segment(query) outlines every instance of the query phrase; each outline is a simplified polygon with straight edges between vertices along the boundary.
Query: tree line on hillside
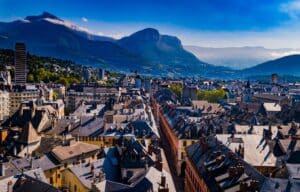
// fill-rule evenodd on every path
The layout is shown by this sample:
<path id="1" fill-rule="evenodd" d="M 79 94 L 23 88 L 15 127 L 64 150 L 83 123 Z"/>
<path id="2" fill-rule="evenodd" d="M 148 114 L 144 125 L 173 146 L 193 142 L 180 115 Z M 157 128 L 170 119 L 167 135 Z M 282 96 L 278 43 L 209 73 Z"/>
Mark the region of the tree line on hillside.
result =
<path id="1" fill-rule="evenodd" d="M 28 71 L 27 78 L 28 82 L 35 83 L 43 82 L 48 83 L 50 82 L 64 84 L 62 85 L 68 86 L 73 83 L 78 83 L 82 81 L 80 74 L 81 70 L 81 66 L 74 63 L 72 61 L 59 59 L 50 57 L 44 57 L 28 54 L 27 55 L 27 67 Z M 10 49 L 0 49 L 0 71 L 5 70 L 7 66 L 14 66 L 14 51 Z M 12 77 L 15 70 L 11 69 Z"/>

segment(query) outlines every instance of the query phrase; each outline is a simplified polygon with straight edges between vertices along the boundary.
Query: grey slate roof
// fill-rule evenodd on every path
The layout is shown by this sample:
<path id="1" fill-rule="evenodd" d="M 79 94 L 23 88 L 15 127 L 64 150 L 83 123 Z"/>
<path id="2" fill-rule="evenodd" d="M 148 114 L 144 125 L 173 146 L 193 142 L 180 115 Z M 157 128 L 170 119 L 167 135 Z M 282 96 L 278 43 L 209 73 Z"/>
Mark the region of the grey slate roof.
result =
<path id="1" fill-rule="evenodd" d="M 41 181 L 37 179 L 27 175 L 22 175 L 24 176 L 20 176 L 16 182 L 13 187 L 13 192 L 24 192 L 28 191 L 37 192 L 57 192 L 61 191 L 51 185 Z"/>

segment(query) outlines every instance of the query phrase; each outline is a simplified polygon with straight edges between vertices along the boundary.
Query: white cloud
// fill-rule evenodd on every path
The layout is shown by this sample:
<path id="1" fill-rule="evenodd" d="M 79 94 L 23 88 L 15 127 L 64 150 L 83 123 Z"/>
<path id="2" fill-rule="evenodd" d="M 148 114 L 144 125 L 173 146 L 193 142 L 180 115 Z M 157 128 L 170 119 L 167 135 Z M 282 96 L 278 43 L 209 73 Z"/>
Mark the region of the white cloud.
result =
<path id="1" fill-rule="evenodd" d="M 81 20 L 84 22 L 88 22 L 88 19 L 86 17 L 82 17 Z"/>
<path id="2" fill-rule="evenodd" d="M 111 37 L 115 39 L 120 39 L 126 35 L 120 34 L 106 33 L 99 31 L 97 32 L 90 32 L 93 34 L 100 36 L 104 36 Z"/>
<path id="3" fill-rule="evenodd" d="M 181 40 L 183 45 L 195 45 L 205 47 L 228 47 L 261 46 L 272 49 L 281 48 L 287 48 L 298 49 L 300 46 L 299 41 L 300 43 L 300 11 L 299 14 L 299 19 L 292 19 L 288 22 L 284 23 L 280 26 L 268 30 L 262 31 L 215 31 L 193 30 L 178 27 L 170 25 L 163 25 L 147 23 L 110 23 L 108 22 L 89 20 L 84 29 L 90 33 L 102 36 L 108 36 L 117 39 L 127 36 L 137 31 L 149 27 L 157 28 L 161 34 L 165 34 L 177 36 Z M 287 55 L 280 53 L 273 53 L 273 57 L 282 56 Z M 299 12 L 300 10 L 300 2 L 299 4 Z M 79 25 L 83 23 L 76 23 Z"/>
<path id="4" fill-rule="evenodd" d="M 120 39 L 126 35 L 120 34 L 112 34 L 111 36 L 115 39 Z"/>
<path id="5" fill-rule="evenodd" d="M 45 20 L 52 23 L 60 25 L 62 25 L 69 28 L 73 30 L 84 32 L 91 34 L 95 34 L 94 32 L 89 29 L 88 28 L 79 26 L 68 21 L 63 21 L 55 19 L 47 18 Z"/>
<path id="6" fill-rule="evenodd" d="M 270 52 L 270 55 L 271 57 L 276 59 L 277 58 L 278 58 L 290 55 L 298 55 L 300 54 L 300 50 L 297 50 L 296 49 L 292 50 L 280 51 L 275 52 L 277 51 L 273 52 Z"/>
<path id="7" fill-rule="evenodd" d="M 298 19 L 300 16 L 300 0 L 293 0 L 293 1 L 286 3 L 285 3 L 280 6 L 280 10 L 283 12 L 287 13 L 290 17 L 294 19 Z"/>
<path id="8" fill-rule="evenodd" d="M 93 34 L 100 36 L 104 36 L 104 33 L 102 32 L 96 32 Z"/>

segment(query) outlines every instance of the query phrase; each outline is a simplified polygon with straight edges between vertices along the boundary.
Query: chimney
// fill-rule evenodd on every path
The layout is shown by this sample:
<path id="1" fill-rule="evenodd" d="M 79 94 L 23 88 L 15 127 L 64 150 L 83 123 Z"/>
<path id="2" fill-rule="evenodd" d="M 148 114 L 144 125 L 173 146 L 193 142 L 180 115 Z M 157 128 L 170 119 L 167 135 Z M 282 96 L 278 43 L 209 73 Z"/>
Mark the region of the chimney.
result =
<path id="1" fill-rule="evenodd" d="M 94 167 L 93 163 L 90 163 L 90 172 L 92 175 L 93 177 L 94 175 Z"/>
<path id="2" fill-rule="evenodd" d="M 33 159 L 31 155 L 30 162 L 30 168 L 33 169 Z"/>
<path id="3" fill-rule="evenodd" d="M 0 170 L 1 168 L 0 172 L 1 176 L 0 174 L 1 177 L 5 176 L 5 167 L 4 163 L 1 163 L 0 166 Z"/>
<path id="4" fill-rule="evenodd" d="M 13 149 L 13 153 L 15 157 L 17 154 L 17 148 L 16 145 Z"/>
<path id="5" fill-rule="evenodd" d="M 104 180 L 105 180 L 106 175 L 105 174 L 103 170 L 103 168 L 99 173 L 99 180 L 100 182 Z"/>
<path id="6" fill-rule="evenodd" d="M 241 192 L 246 191 L 248 190 L 248 184 L 245 182 L 241 182 L 240 185 L 240 190 L 238 191 L 243 191 Z"/>
<path id="7" fill-rule="evenodd" d="M 256 180 L 251 180 L 250 183 L 250 190 L 253 191 L 258 191 L 259 189 L 259 182 Z"/>
<path id="8" fill-rule="evenodd" d="M 230 151 L 227 153 L 227 154 L 230 159 L 233 159 L 235 155 L 234 152 Z"/>
<path id="9" fill-rule="evenodd" d="M 10 181 L 8 181 L 7 186 L 7 192 L 13 192 L 13 183 L 10 179 Z"/>
<path id="10" fill-rule="evenodd" d="M 149 169 L 148 160 L 146 158 L 145 166 L 145 170 L 148 170 Z"/>
<path id="11" fill-rule="evenodd" d="M 151 156 L 153 152 L 153 148 L 152 145 L 148 145 L 148 152 L 150 156 Z"/>
<path id="12" fill-rule="evenodd" d="M 160 171 L 164 170 L 163 169 L 163 163 L 160 161 L 156 161 L 155 166 L 155 168 L 159 170 Z"/>
<path id="13" fill-rule="evenodd" d="M 205 137 L 201 137 L 200 139 L 200 143 L 201 149 L 203 153 L 207 151 L 208 149 L 208 144 Z"/>
<path id="14" fill-rule="evenodd" d="M 228 170 L 229 178 L 234 178 L 236 175 L 237 171 L 236 167 L 229 167 Z"/>
<path id="15" fill-rule="evenodd" d="M 166 183 L 166 178 L 162 172 L 161 179 L 161 186 L 165 187 Z"/>
<path id="16" fill-rule="evenodd" d="M 236 168 L 237 170 L 237 174 L 240 175 L 244 173 L 244 166 L 240 165 L 239 164 Z"/>
<path id="17" fill-rule="evenodd" d="M 166 178 L 163 174 L 162 172 L 161 179 L 161 183 L 160 183 L 158 188 L 158 192 L 169 192 L 168 185 L 166 183 Z"/>

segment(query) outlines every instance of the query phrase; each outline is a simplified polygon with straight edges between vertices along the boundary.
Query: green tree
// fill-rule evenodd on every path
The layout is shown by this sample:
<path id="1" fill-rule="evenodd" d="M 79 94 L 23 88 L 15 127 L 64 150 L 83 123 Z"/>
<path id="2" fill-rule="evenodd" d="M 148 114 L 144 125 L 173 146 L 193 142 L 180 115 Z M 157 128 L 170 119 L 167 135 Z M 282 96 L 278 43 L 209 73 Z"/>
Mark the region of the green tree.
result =
<path id="1" fill-rule="evenodd" d="M 174 92 L 177 96 L 179 99 L 181 97 L 183 89 L 182 84 L 174 84 L 176 85 L 171 85 L 169 88 L 170 90 Z"/>
<path id="2" fill-rule="evenodd" d="M 59 83 L 67 87 L 69 86 L 69 82 L 68 82 L 67 78 L 63 77 L 59 77 L 59 79 L 54 82 Z"/>
<path id="3" fill-rule="evenodd" d="M 28 82 L 34 82 L 34 75 L 32 74 L 28 74 L 27 78 Z"/>
<path id="4" fill-rule="evenodd" d="M 197 96 L 199 100 L 205 100 L 209 102 L 216 102 L 220 101 L 220 100 L 225 98 L 226 94 L 226 91 L 222 90 L 224 89 L 219 88 L 218 89 L 212 90 L 211 91 L 205 90 L 198 90 L 197 92 Z"/>
<path id="5" fill-rule="evenodd" d="M 57 100 L 59 95 L 60 94 L 56 91 L 53 91 L 53 100 Z"/>

